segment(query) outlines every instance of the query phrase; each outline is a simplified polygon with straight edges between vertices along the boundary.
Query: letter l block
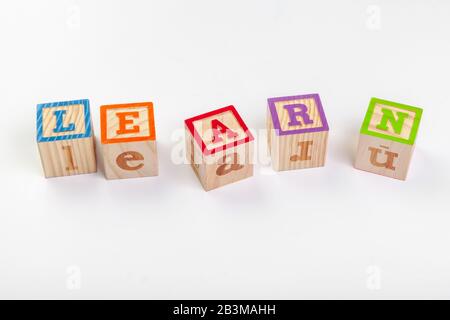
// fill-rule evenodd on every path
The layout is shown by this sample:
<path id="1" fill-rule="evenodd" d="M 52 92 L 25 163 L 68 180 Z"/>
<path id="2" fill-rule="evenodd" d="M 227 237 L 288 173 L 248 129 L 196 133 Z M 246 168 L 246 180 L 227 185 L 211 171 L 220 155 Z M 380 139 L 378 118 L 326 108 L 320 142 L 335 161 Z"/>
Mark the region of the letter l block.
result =
<path id="1" fill-rule="evenodd" d="M 324 167 L 326 159 L 329 128 L 328 124 L 320 98 L 319 94 L 308 94 L 308 95 L 274 98 L 268 99 L 267 131 L 269 152 L 271 156 L 272 166 L 275 171 L 281 171 L 320 167 Z"/>
<path id="2" fill-rule="evenodd" d="M 411 161 L 420 124 L 423 110 L 419 108 L 376 98 L 372 98 L 361 131 L 355 164 L 355 168 L 369 172 L 401 180 L 406 180 Z"/>
<path id="3" fill-rule="evenodd" d="M 158 162 L 153 103 L 149 102 L 139 103 L 101 106 L 101 137 L 105 175 L 107 179 L 120 179 L 158 176 Z"/>
<path id="4" fill-rule="evenodd" d="M 97 169 L 93 128 L 92 127 L 89 100 L 78 100 L 72 101 L 39 104 L 37 107 L 37 142 L 45 175 L 47 178 L 67 176 L 82 174 L 95 173 Z"/>

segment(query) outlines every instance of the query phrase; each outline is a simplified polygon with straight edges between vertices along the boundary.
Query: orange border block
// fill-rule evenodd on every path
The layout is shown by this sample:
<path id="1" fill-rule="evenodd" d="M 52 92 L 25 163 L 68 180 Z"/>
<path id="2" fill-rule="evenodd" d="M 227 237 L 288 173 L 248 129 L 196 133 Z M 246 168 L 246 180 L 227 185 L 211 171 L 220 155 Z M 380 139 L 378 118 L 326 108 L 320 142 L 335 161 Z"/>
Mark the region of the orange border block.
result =
<path id="1" fill-rule="evenodd" d="M 152 141 L 156 140 L 156 134 L 154 116 L 154 108 L 152 102 L 144 102 L 142 103 L 119 104 L 113 105 L 105 105 L 100 107 L 101 125 L 101 140 L 102 144 L 108 144 L 128 142 L 148 141 Z M 107 139 L 107 111 L 113 109 L 129 109 L 131 110 L 137 107 L 148 107 L 148 116 L 150 136 L 144 136 L 124 138 Z"/>

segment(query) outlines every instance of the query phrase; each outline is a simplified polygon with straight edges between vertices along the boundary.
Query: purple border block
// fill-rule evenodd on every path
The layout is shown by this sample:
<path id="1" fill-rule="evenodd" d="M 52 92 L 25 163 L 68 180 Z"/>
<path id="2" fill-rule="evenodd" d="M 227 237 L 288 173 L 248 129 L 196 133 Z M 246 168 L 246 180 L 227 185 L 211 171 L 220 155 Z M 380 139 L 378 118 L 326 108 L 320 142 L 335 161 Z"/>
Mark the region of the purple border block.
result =
<path id="1" fill-rule="evenodd" d="M 329 131 L 329 127 L 324 111 L 320 98 L 319 94 L 309 94 L 305 95 L 282 97 L 272 98 L 268 99 L 268 102 L 273 124 L 277 135 L 280 136 L 297 134 L 315 132 Z M 276 110 L 275 102 L 288 102 L 293 100 L 304 99 L 310 99 L 312 98 L 315 100 L 322 123 L 322 127 L 301 129 L 288 131 L 282 131 L 278 114 Z"/>

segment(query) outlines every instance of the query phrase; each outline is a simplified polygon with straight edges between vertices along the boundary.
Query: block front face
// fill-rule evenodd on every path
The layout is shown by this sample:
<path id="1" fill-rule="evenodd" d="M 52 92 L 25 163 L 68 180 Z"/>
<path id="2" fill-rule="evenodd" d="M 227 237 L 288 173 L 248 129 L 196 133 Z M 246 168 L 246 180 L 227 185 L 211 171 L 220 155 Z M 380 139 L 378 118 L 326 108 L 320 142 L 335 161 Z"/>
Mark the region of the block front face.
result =
<path id="1" fill-rule="evenodd" d="M 325 166 L 329 127 L 320 98 L 318 94 L 305 95 L 289 97 L 273 98 L 268 100 L 268 109 L 267 122 L 269 151 L 272 159 L 272 167 L 277 171 L 293 170 Z"/>
<path id="2" fill-rule="evenodd" d="M 102 136 L 101 138 L 104 158 L 105 174 L 108 179 L 117 179 L 134 178 L 154 176 L 158 176 L 158 166 L 156 137 L 153 105 L 150 101 L 143 103 L 138 103 L 118 105 L 109 105 L 101 107 L 101 122 Z"/>
<path id="3" fill-rule="evenodd" d="M 279 136 L 315 132 L 328 131 L 329 129 L 328 124 L 322 105 L 320 98 L 318 94 L 310 94 L 312 95 L 307 95 L 287 97 L 273 98 L 268 100 L 271 119 L 273 128 Z"/>
<path id="4" fill-rule="evenodd" d="M 204 155 L 193 138 L 188 129 L 186 131 L 186 151 L 187 159 L 202 185 L 207 192 L 218 188 L 253 176 L 253 141 L 231 148 L 216 153 L 212 155 Z"/>
<path id="5" fill-rule="evenodd" d="M 253 137 L 245 124 L 237 113 L 233 106 L 231 106 L 196 117 L 186 120 L 186 141 L 187 159 L 206 191 L 212 190 L 247 178 L 253 176 Z"/>
<path id="6" fill-rule="evenodd" d="M 51 142 L 43 142 L 38 144 L 38 146 L 46 178 L 69 176 L 81 174 L 95 173 L 97 170 L 97 165 L 95 151 L 95 146 L 94 137 L 89 138 L 66 140 L 62 140 Z"/>
<path id="7" fill-rule="evenodd" d="M 193 137 L 198 146 L 205 155 L 210 155 L 254 140 L 254 139 L 248 128 L 233 106 L 223 108 L 192 118 L 185 121 L 186 127 Z"/>
<path id="8" fill-rule="evenodd" d="M 65 140 L 88 138 L 92 136 L 92 131 L 90 111 L 89 100 L 77 100 L 75 101 L 59 102 L 53 103 L 39 104 L 37 107 L 37 142 L 49 142 Z"/>
<path id="9" fill-rule="evenodd" d="M 290 135 L 278 137 L 272 137 L 273 141 L 271 146 L 272 164 L 273 169 L 277 171 L 282 171 L 303 169 L 321 167 L 325 166 L 328 140 L 328 131 L 323 131 L 304 134 Z"/>
<path id="10" fill-rule="evenodd" d="M 116 179 L 135 178 L 157 176 L 158 174 L 157 148 L 156 141 L 142 141 L 140 142 L 119 143 L 113 144 L 107 144 L 103 145 L 105 176 L 109 179 Z"/>
<path id="11" fill-rule="evenodd" d="M 359 142 L 355 165 L 355 168 L 361 170 L 401 180 L 406 180 L 414 149 L 414 146 L 368 135 L 361 134 Z"/>
<path id="12" fill-rule="evenodd" d="M 414 145 L 418 131 L 422 115 L 422 109 L 389 101 L 373 98 L 371 102 L 360 133 L 410 145 Z"/>
<path id="13" fill-rule="evenodd" d="M 205 190 L 208 191 L 246 179 L 253 176 L 253 169 L 254 167 L 252 162 L 253 156 L 253 149 L 254 147 L 253 142 L 249 142 L 216 154 L 214 155 L 208 156 L 205 162 L 202 183 Z"/>

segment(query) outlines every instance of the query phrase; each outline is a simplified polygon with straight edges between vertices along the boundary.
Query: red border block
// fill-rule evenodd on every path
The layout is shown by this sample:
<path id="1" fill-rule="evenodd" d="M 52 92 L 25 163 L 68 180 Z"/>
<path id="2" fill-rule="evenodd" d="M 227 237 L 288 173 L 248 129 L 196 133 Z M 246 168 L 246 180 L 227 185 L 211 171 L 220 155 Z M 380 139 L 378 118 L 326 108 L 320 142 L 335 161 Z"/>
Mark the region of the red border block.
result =
<path id="1" fill-rule="evenodd" d="M 254 140 L 253 136 L 244 122 L 233 105 L 229 106 L 225 107 L 185 120 L 185 124 L 197 143 L 204 155 L 212 155 L 218 152 L 226 150 L 237 146 L 243 144 L 250 142 Z M 200 134 L 195 130 L 194 126 L 194 122 L 217 115 L 220 115 L 230 110 L 245 133 L 246 137 L 244 139 L 240 139 L 227 144 L 228 145 L 223 146 L 213 149 L 208 149 Z"/>

